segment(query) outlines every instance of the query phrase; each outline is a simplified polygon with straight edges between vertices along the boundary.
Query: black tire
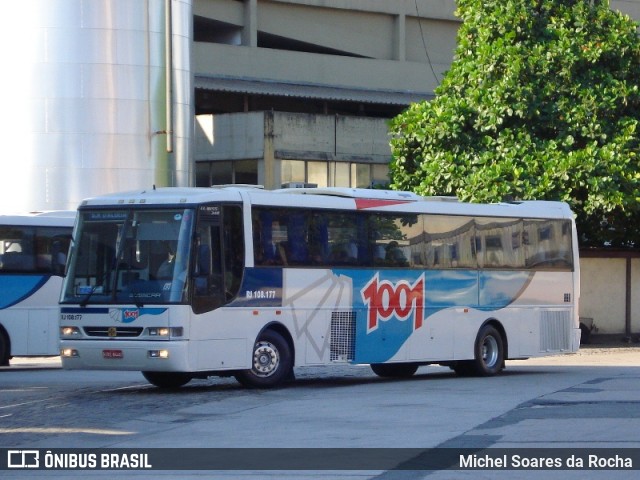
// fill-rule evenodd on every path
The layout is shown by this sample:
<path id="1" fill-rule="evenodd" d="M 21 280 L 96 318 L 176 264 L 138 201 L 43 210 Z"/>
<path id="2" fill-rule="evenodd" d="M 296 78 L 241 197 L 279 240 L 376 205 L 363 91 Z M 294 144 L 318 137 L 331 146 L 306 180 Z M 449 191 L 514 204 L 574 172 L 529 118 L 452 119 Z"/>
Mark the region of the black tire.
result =
<path id="1" fill-rule="evenodd" d="M 176 389 L 181 387 L 188 383 L 192 378 L 190 374 L 178 372 L 166 372 L 144 371 L 142 373 L 146 380 L 157 387 L 165 389 Z"/>
<path id="2" fill-rule="evenodd" d="M 504 343 L 501 335 L 496 328 L 490 325 L 485 325 L 479 332 L 475 344 L 475 357 L 472 364 L 475 375 L 482 376 L 492 376 L 498 374 L 502 369 L 504 365 Z"/>
<path id="3" fill-rule="evenodd" d="M 387 364 L 371 364 L 370 366 L 373 372 L 379 377 L 394 378 L 408 378 L 414 375 L 417 370 L 419 365 L 414 363 L 389 363 Z"/>
<path id="4" fill-rule="evenodd" d="M 237 381 L 246 387 L 259 388 L 271 388 L 279 385 L 289 378 L 292 378 L 293 372 L 293 361 L 291 349 L 287 341 L 278 332 L 271 330 L 266 330 L 259 336 L 254 345 L 252 356 L 252 369 L 244 370 L 238 372 L 234 375 Z"/>
<path id="5" fill-rule="evenodd" d="M 10 345 L 8 337 L 5 332 L 3 328 L 0 328 L 0 366 L 9 366 L 10 350 Z"/>

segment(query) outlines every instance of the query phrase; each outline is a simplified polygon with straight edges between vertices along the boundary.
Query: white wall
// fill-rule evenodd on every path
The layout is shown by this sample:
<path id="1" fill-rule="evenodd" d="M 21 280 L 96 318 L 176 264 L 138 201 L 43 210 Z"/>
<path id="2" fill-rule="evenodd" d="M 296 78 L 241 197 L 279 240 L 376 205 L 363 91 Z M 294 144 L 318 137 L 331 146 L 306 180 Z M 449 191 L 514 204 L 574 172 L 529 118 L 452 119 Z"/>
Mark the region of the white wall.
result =
<path id="1" fill-rule="evenodd" d="M 626 260 L 617 258 L 581 258 L 581 281 L 580 316 L 593 318 L 599 334 L 625 334 Z M 631 282 L 631 333 L 637 335 L 640 331 L 640 259 L 632 259 Z"/>

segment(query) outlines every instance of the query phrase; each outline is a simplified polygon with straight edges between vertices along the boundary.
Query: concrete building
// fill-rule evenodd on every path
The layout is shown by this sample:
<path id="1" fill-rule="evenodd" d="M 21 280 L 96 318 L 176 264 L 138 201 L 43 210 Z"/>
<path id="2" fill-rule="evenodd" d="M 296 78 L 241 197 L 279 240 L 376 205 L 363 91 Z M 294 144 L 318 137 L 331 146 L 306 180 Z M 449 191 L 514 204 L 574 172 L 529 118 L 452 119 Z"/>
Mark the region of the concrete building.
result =
<path id="1" fill-rule="evenodd" d="M 193 0 L 194 26 L 193 62 L 196 117 L 194 160 L 196 186 L 235 183 L 261 184 L 274 189 L 287 182 L 306 182 L 320 185 L 365 187 L 387 183 L 390 154 L 386 120 L 396 115 L 412 102 L 429 99 L 453 59 L 459 20 L 454 16 L 455 0 Z M 640 19 L 640 2 L 636 0 L 612 1 L 611 6 Z"/>
<path id="2" fill-rule="evenodd" d="M 194 80 L 196 109 L 195 184 L 200 185 L 227 183 L 256 183 L 272 189 L 288 182 L 306 182 L 326 186 L 367 186 L 387 183 L 390 154 L 386 122 L 413 102 L 428 99 L 450 64 L 455 46 L 458 22 L 453 13 L 454 1 L 315 0 L 261 1 L 195 0 L 194 5 Z"/>

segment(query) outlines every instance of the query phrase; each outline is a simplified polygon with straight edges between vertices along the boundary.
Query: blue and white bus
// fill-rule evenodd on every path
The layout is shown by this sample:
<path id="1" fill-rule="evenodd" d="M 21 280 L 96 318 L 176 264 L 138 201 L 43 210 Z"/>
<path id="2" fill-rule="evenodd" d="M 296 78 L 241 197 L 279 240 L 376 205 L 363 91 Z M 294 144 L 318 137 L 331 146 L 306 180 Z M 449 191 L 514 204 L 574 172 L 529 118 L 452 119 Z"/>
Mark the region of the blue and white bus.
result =
<path id="1" fill-rule="evenodd" d="M 63 368 L 137 370 L 158 387 L 179 387 L 193 378 L 232 375 L 245 386 L 272 387 L 292 377 L 294 367 L 336 363 L 369 364 L 378 376 L 411 376 L 420 365 L 442 364 L 460 374 L 495 375 L 503 369 L 505 360 L 578 351 L 580 336 L 578 315 L 579 281 L 578 249 L 572 212 L 565 203 L 536 201 L 482 205 L 393 191 L 334 188 L 306 188 L 266 191 L 255 188 L 229 186 L 220 188 L 166 188 L 115 194 L 86 200 L 81 204 L 61 299 L 61 352 Z"/>
<path id="2" fill-rule="evenodd" d="M 75 211 L 17 215 L 0 215 L 0 366 L 7 366 L 12 356 L 59 356 L 59 345 L 58 304 L 65 267 L 65 263 L 76 213 Z"/>

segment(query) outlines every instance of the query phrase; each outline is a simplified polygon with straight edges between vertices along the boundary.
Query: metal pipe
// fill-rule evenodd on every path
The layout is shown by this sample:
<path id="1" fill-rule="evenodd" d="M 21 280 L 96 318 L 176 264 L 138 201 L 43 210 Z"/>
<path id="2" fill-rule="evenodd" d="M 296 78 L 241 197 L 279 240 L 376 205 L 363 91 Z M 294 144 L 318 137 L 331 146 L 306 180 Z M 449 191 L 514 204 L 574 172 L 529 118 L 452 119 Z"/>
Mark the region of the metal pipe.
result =
<path id="1" fill-rule="evenodd" d="M 166 150 L 169 154 L 173 152 L 173 52 L 172 29 L 172 0 L 165 0 L 165 71 L 166 83 L 165 87 L 166 115 Z"/>

